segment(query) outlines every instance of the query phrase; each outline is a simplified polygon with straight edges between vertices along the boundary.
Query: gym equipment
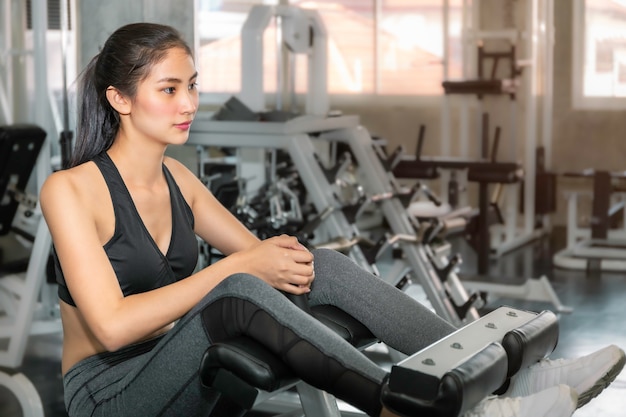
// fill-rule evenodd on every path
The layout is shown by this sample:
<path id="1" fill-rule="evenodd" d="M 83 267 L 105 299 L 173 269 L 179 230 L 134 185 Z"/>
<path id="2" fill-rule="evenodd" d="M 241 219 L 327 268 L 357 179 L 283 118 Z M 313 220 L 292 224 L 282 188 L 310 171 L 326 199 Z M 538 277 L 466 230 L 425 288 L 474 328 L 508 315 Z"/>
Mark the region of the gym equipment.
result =
<path id="1" fill-rule="evenodd" d="M 391 173 L 387 172 L 373 149 L 371 137 L 354 116 L 346 116 L 323 118 L 312 116 L 302 116 L 283 123 L 219 121 L 197 118 L 192 127 L 188 143 L 196 145 L 229 147 L 244 148 L 281 149 L 287 152 L 297 170 L 316 213 L 328 213 L 316 231 L 315 245 L 341 240 L 351 240 L 360 234 L 354 223 L 349 221 L 336 197 L 316 157 L 319 153 L 315 145 L 336 141 L 348 144 L 359 165 L 369 167 L 361 173 L 365 176 L 363 188 L 371 200 L 375 201 L 389 223 L 393 235 L 408 236 L 408 239 L 396 239 L 404 255 L 398 262 L 404 265 L 393 269 L 411 270 L 424 288 L 430 302 L 438 314 L 456 324 L 473 320 L 479 316 L 453 270 L 443 281 L 435 270 L 428 254 L 429 248 L 424 246 L 417 240 L 415 227 L 390 181 Z M 366 269 L 372 269 L 360 246 L 354 243 L 347 251 L 349 256 Z M 386 277 L 394 286 L 403 277 L 393 274 Z M 244 173 L 238 177 L 247 177 Z"/>
<path id="2" fill-rule="evenodd" d="M 578 208 L 581 197 L 590 193 L 572 191 L 565 194 L 568 200 L 567 239 L 566 247 L 553 255 L 554 264 L 558 267 L 591 271 L 597 270 L 612 271 L 626 271 L 626 233 L 624 219 L 624 211 L 626 207 L 624 179 L 626 179 L 626 172 L 612 172 L 601 170 L 587 169 L 579 172 L 566 172 L 563 176 L 583 180 L 592 181 L 592 201 L 591 214 L 588 227 L 579 227 Z"/>
<path id="3" fill-rule="evenodd" d="M 394 271 L 408 268 L 419 281 L 435 311 L 443 317 L 458 325 L 479 318 L 474 306 L 476 295 L 468 295 L 458 278 L 454 269 L 446 266 L 438 268 L 431 248 L 427 245 L 423 245 L 418 236 L 421 226 L 414 218 L 407 213 L 406 206 L 411 200 L 412 193 L 406 198 L 393 173 L 393 168 L 401 156 L 399 151 L 387 157 L 373 142 L 371 136 L 363 126 L 355 126 L 351 128 L 338 129 L 320 133 L 316 140 L 322 140 L 344 144 L 348 146 L 358 166 L 362 186 L 368 201 L 374 202 L 382 214 L 390 230 L 389 240 L 393 240 L 402 253 L 402 257 L 395 260 Z M 401 277 L 393 274 L 382 277 L 393 285 L 397 284 Z M 425 191 L 421 188 L 416 191 Z"/>
<path id="4" fill-rule="evenodd" d="M 519 182 L 523 175 L 523 170 L 520 164 L 513 162 L 496 162 L 496 157 L 499 141 L 498 128 L 488 156 L 489 138 L 488 114 L 483 114 L 482 142 L 483 154 L 482 158 L 473 159 L 465 158 L 447 158 L 443 157 L 423 158 L 420 153 L 424 139 L 422 128 L 418 141 L 417 151 L 414 159 L 402 158 L 395 167 L 393 172 L 398 178 L 430 179 L 438 177 L 441 169 L 467 170 L 467 181 L 479 183 L 479 194 L 478 198 L 479 206 L 477 215 L 473 216 L 473 233 L 468 233 L 478 256 L 478 275 L 484 275 L 488 274 L 488 265 L 491 252 L 491 240 L 489 228 L 495 221 L 502 222 L 502 215 L 497 205 L 497 197 L 490 200 L 489 193 L 489 184 L 499 185 Z"/>
<path id="5" fill-rule="evenodd" d="M 37 203 L 25 193 L 25 189 L 45 138 L 46 134 L 40 129 L 34 126 L 22 125 L 0 127 L 0 235 L 6 235 L 11 229 L 12 223 L 20 202 L 31 206 Z"/>
<path id="6" fill-rule="evenodd" d="M 506 307 L 501 307 L 393 366 L 389 379 L 383 388 L 383 403 L 393 410 L 428 417 L 457 416 L 472 407 L 487 395 L 506 389 L 508 380 L 519 370 L 549 355 L 556 347 L 558 336 L 558 322 L 553 312 L 545 311 L 539 314 Z M 239 337 L 209 347 L 199 368 L 203 383 L 221 392 L 218 408 L 230 416 L 240 416 L 263 401 L 296 384 L 305 416 L 340 416 L 334 405 L 319 407 L 320 401 L 307 402 L 307 396 L 315 391 L 301 391 L 302 382 L 297 379 L 281 360 L 254 341 L 246 337 Z M 361 324 L 340 310 L 332 307 L 325 312 L 334 321 L 339 320 L 354 336 L 348 340 L 359 348 L 373 341 Z M 315 307 L 311 313 L 318 318 Z"/>
<path id="7" fill-rule="evenodd" d="M 37 225 L 35 236 L 29 236 L 33 243 L 31 253 L 26 271 L 0 276 L 0 309 L 3 313 L 0 323 L 0 338 L 8 341 L 0 353 L 0 366 L 12 369 L 19 367 L 22 361 L 28 337 L 33 334 L 42 334 L 61 331 L 60 321 L 43 298 L 42 285 L 45 280 L 47 263 L 51 246 L 51 239 L 46 225 L 39 211 L 36 198 L 32 198 L 25 193 L 25 188 L 36 162 L 41 161 L 46 134 L 41 128 L 33 125 L 0 126 L 0 221 L 2 235 L 16 229 L 12 225 L 19 204 L 26 204 Z M 0 383 L 6 386 L 17 398 L 25 415 L 37 417 L 43 415 L 41 402 L 34 387 L 26 377 L 19 373 L 12 375 L 0 372 Z M 20 231 L 20 236 L 28 238 L 28 234 Z"/>
<path id="8" fill-rule="evenodd" d="M 493 251 L 491 241 L 492 237 L 489 229 L 491 225 L 497 222 L 502 223 L 502 215 L 497 204 L 498 195 L 502 184 L 518 183 L 523 177 L 523 170 L 520 164 L 511 162 L 496 162 L 499 136 L 497 131 L 489 153 L 489 116 L 483 114 L 482 147 L 483 158 L 478 159 L 437 157 L 423 158 L 420 154 L 423 142 L 423 129 L 421 129 L 415 158 L 402 157 L 393 169 L 393 173 L 400 178 L 428 179 L 437 178 L 441 169 L 463 170 L 467 172 L 467 181 L 479 183 L 478 213 L 467 220 L 465 230 L 468 240 L 477 253 L 477 275 L 463 279 L 463 284 L 467 289 L 479 292 L 484 299 L 489 295 L 552 303 L 559 312 L 568 313 L 573 309 L 562 304 L 548 279 L 544 276 L 537 279 L 532 278 L 526 279 L 520 284 L 503 284 L 496 278 L 488 279 L 489 261 Z M 489 196 L 489 184 L 496 184 L 495 198 Z M 445 227 L 444 223 L 439 227 Z M 453 221 L 448 219 L 449 224 Z"/>

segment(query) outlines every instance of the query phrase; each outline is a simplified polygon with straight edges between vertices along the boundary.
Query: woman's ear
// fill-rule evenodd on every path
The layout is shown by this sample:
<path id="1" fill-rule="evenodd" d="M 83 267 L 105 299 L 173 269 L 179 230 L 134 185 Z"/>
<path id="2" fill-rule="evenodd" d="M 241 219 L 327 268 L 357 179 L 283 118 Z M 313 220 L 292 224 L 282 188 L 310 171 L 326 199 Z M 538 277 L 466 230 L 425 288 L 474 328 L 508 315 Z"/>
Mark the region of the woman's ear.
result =
<path id="1" fill-rule="evenodd" d="M 130 114 L 130 109 L 131 107 L 130 102 L 127 97 L 120 93 L 115 87 L 109 86 L 106 91 L 106 96 L 108 101 L 113 108 L 121 115 L 126 115 Z"/>

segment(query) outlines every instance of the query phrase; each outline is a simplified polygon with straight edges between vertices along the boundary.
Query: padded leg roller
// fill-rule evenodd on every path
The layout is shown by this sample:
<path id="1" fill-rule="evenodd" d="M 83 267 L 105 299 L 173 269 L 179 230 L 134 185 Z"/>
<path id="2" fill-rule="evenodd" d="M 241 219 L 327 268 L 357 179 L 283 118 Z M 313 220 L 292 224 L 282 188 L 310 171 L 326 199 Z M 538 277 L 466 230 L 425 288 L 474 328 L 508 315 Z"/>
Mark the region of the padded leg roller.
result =
<path id="1" fill-rule="evenodd" d="M 508 332 L 502 340 L 502 344 L 507 352 L 509 362 L 508 367 L 508 376 L 511 377 L 521 369 L 526 367 L 546 357 L 553 352 L 557 345 L 559 332 L 558 325 L 558 320 L 555 314 L 550 311 L 544 311 L 527 323 L 515 329 Z"/>
<path id="2" fill-rule="evenodd" d="M 547 310 L 539 314 L 506 307 L 502 307 L 475 321 L 392 367 L 389 379 L 383 390 L 382 401 L 388 409 L 403 415 L 418 415 L 422 417 L 455 417 L 461 415 L 487 396 L 505 387 L 511 376 L 521 368 L 547 356 L 555 348 L 558 337 L 558 328 L 556 316 Z"/>
<path id="3" fill-rule="evenodd" d="M 254 405 L 262 391 L 272 392 L 296 383 L 298 379 L 284 363 L 260 344 L 244 336 L 239 336 L 222 343 L 215 343 L 208 348 L 202 360 L 200 371 L 200 375 L 203 385 L 217 389 L 224 396 L 233 402 L 239 404 L 242 410 L 249 410 Z"/>

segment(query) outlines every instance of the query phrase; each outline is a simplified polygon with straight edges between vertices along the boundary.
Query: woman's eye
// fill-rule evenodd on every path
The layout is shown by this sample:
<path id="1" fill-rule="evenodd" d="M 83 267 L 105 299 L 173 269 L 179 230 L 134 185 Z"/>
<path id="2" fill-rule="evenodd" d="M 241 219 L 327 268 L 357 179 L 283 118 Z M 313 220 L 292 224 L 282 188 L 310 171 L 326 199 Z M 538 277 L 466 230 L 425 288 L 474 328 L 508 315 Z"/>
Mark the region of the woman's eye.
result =
<path id="1" fill-rule="evenodd" d="M 189 90 L 193 90 L 198 88 L 198 83 L 196 82 L 189 84 Z"/>
<path id="2" fill-rule="evenodd" d="M 163 90 L 166 94 L 173 94 L 175 92 L 175 88 L 173 87 L 168 87 Z"/>

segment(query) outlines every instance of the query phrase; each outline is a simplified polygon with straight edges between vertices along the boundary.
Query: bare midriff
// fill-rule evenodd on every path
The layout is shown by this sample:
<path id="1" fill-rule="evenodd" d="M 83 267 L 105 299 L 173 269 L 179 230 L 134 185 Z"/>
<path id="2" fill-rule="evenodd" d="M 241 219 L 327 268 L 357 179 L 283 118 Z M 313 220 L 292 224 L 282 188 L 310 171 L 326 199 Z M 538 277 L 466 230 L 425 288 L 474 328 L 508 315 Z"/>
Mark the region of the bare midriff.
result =
<path id="1" fill-rule="evenodd" d="M 108 351 L 98 340 L 88 326 L 83 317 L 78 309 L 60 300 L 60 308 L 63 326 L 63 342 L 62 365 L 62 371 L 63 375 L 73 366 L 80 361 L 94 355 Z M 172 323 L 141 340 L 146 340 L 167 332 L 174 325 Z"/>

